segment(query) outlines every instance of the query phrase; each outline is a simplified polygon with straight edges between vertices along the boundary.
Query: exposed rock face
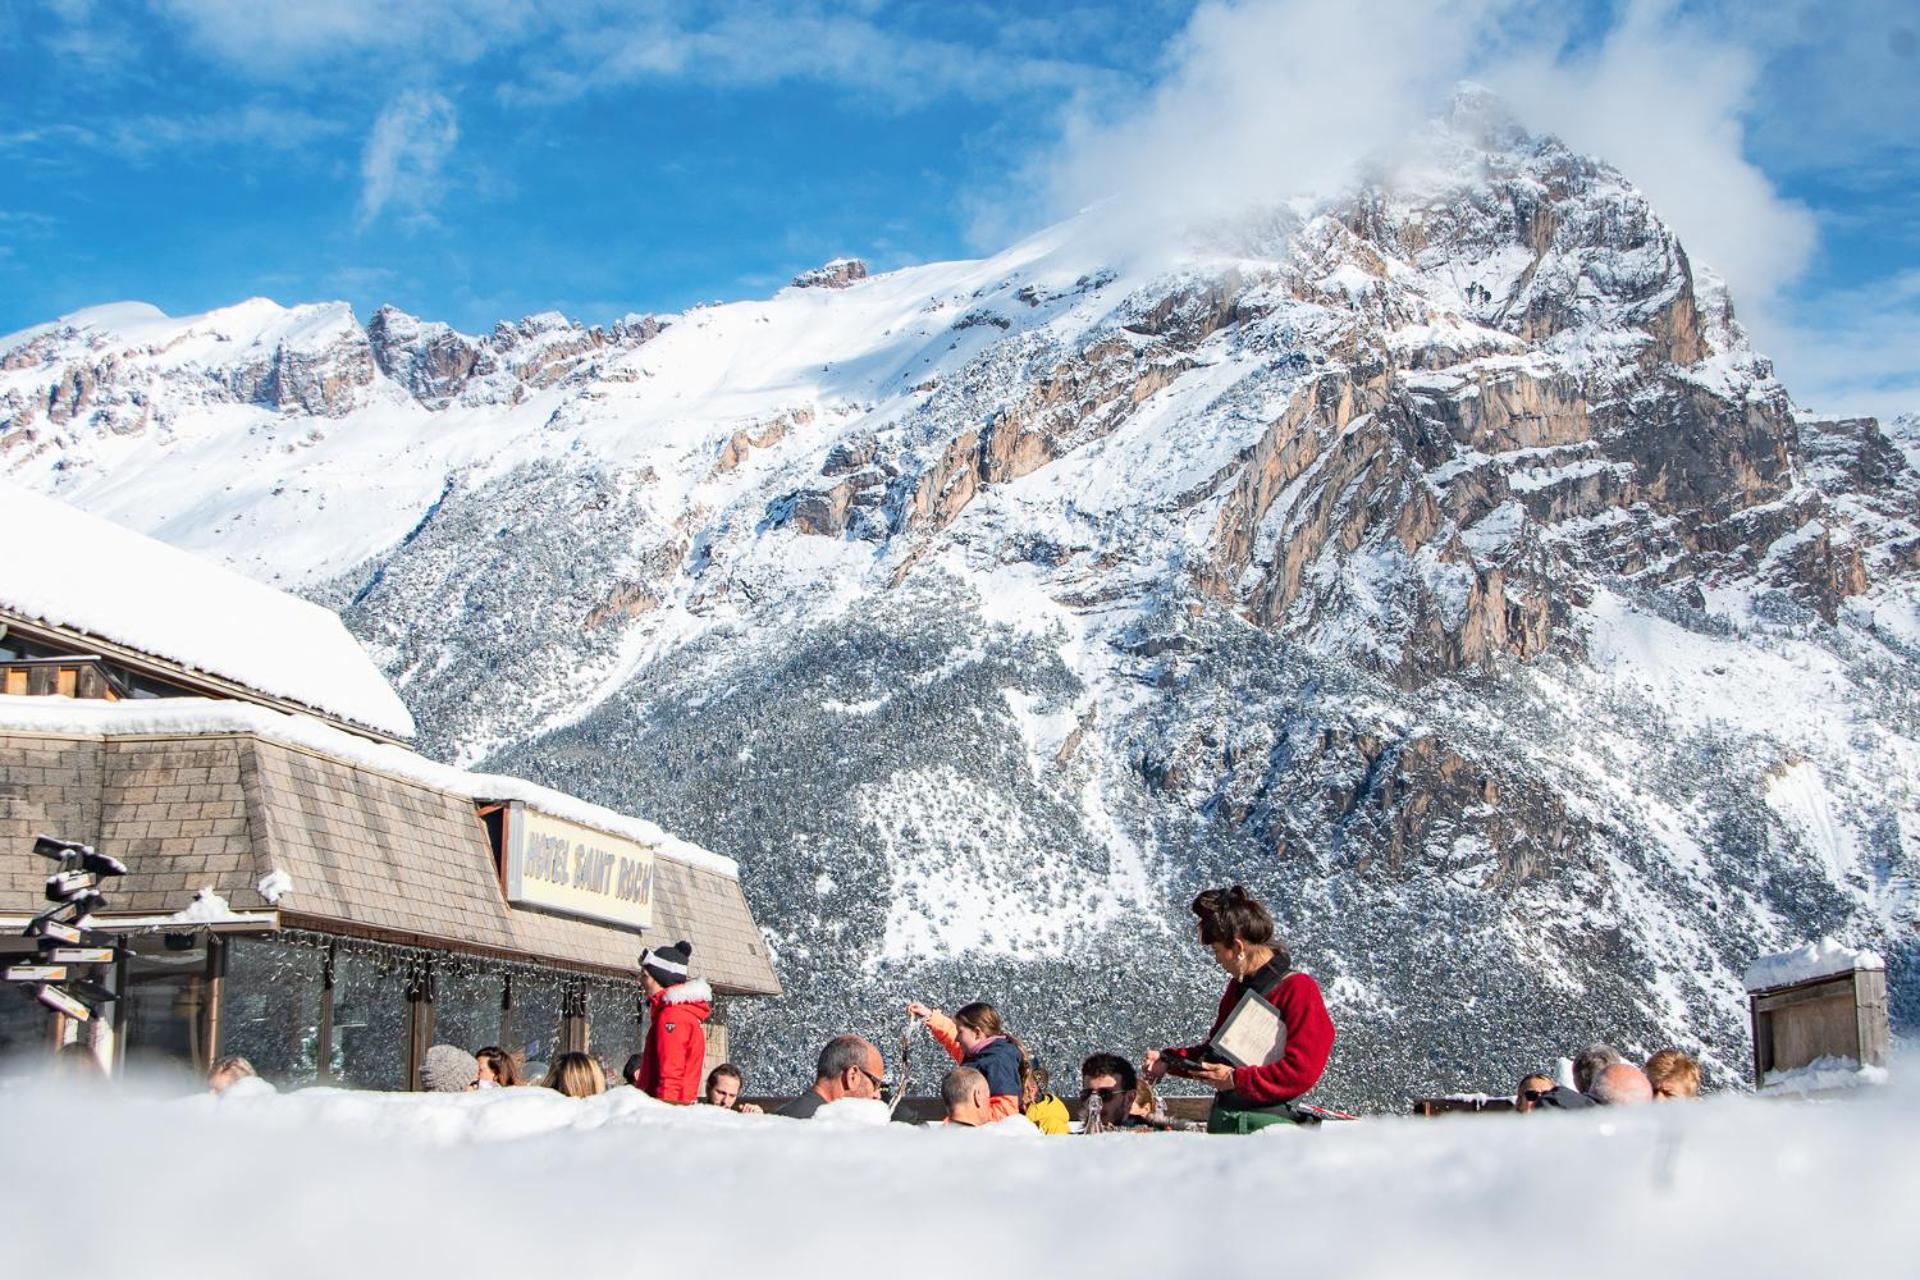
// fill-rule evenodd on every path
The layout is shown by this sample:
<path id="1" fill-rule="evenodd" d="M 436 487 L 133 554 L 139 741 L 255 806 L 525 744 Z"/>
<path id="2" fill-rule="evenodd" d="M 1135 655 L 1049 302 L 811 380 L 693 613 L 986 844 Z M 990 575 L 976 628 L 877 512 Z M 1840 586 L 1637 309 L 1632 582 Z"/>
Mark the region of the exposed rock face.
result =
<path id="1" fill-rule="evenodd" d="M 444 407 L 460 392 L 484 357 L 482 345 L 442 324 L 423 323 L 392 306 L 382 306 L 366 327 L 372 351 L 381 372 L 407 389 L 421 403 L 433 408 Z"/>
<path id="2" fill-rule="evenodd" d="M 985 261 L 912 268 L 860 285 L 850 264 L 801 293 L 593 329 L 541 315 L 474 338 L 383 310 L 362 343 L 325 314 L 251 311 L 240 321 L 68 323 L 0 352 L 0 458 L 9 472 L 136 522 L 179 511 L 163 533 L 308 588 L 342 609 L 409 697 L 429 751 L 524 772 L 648 816 L 740 859 L 790 999 L 735 1013 L 736 1051 L 777 1087 L 802 1083 L 804 1047 L 928 991 L 993 998 L 1052 1062 L 1196 1034 L 1219 991 L 1184 909 L 1199 886 L 1241 880 L 1269 897 L 1299 960 L 1323 979 L 1343 1033 L 1325 1098 L 1397 1108 L 1408 1091 L 1509 1086 L 1511 1070 L 1599 1034 L 1636 1049 L 1697 1044 L 1722 1080 L 1747 1061 L 1737 973 L 1755 950 L 1827 932 L 1886 948 L 1907 992 L 1920 896 L 1920 427 L 1803 417 L 1738 327 L 1725 291 L 1618 172 L 1519 129 L 1471 92 L 1424 139 L 1419 173 L 1206 231 L 1205 248 L 1128 269 L 1100 265 L 1073 224 Z M 117 430 L 144 430 L 140 506 L 129 505 Z"/>
<path id="3" fill-rule="evenodd" d="M 869 272 L 865 262 L 856 258 L 837 258 L 821 266 L 807 270 L 795 276 L 791 282 L 791 288 L 825 288 L 838 289 L 845 288 L 868 277 Z"/>
<path id="4" fill-rule="evenodd" d="M 732 471 L 748 459 L 754 451 L 767 449 L 785 439 L 791 430 L 811 424 L 815 416 L 811 407 L 802 407 L 780 413 L 767 422 L 740 428 L 730 434 L 716 464 L 716 472 L 723 474 Z"/>
<path id="5" fill-rule="evenodd" d="M 360 404 L 360 392 L 372 384 L 375 370 L 373 355 L 364 335 L 355 329 L 317 350 L 299 350 L 287 344 L 278 345 L 261 361 L 231 370 L 227 384 L 237 400 L 276 410 L 332 418 L 341 417 Z"/>

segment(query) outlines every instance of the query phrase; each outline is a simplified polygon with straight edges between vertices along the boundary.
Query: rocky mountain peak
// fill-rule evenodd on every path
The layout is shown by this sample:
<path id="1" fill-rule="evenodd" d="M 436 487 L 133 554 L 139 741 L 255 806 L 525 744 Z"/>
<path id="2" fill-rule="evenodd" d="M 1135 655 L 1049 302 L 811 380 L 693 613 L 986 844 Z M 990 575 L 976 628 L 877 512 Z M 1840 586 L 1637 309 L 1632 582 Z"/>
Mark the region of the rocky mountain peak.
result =
<path id="1" fill-rule="evenodd" d="M 795 276 L 790 283 L 791 288 L 820 288 L 841 289 L 867 278 L 869 273 L 867 265 L 862 259 L 843 257 L 834 259 L 818 267 L 812 268 Z"/>

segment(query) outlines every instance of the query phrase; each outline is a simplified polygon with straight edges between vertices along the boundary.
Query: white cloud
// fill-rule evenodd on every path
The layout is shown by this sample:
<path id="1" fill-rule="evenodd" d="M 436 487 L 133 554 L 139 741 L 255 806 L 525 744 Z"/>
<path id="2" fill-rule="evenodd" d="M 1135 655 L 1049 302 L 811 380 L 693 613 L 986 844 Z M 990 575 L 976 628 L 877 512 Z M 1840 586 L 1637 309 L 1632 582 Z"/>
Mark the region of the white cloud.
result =
<path id="1" fill-rule="evenodd" d="M 1773 309 L 1748 322 L 1757 346 L 1775 354 L 1779 374 L 1801 406 L 1820 413 L 1890 417 L 1896 414 L 1920 412 L 1920 269 L 1910 269 L 1857 286 L 1796 299 L 1794 306 Z"/>
<path id="2" fill-rule="evenodd" d="M 1040 178 L 1063 211 L 1106 200 L 1106 229 L 1130 242 L 1158 245 L 1191 225 L 1235 216 L 1297 196 L 1330 194 L 1351 179 L 1362 161 L 1395 145 L 1444 101 L 1446 88 L 1464 74 L 1500 0 L 1444 5 L 1434 0 L 1376 0 L 1371 5 L 1333 0 L 1278 0 L 1272 3 L 1208 3 L 1199 8 L 1169 54 L 1167 70 L 1142 105 L 1116 115 L 1081 107 L 1068 114 L 1062 147 L 1045 164 Z"/>
<path id="3" fill-rule="evenodd" d="M 275 0 L 268 11 L 256 0 L 158 0 L 155 7 L 175 20 L 200 48 L 252 76 L 269 78 L 324 62 L 336 62 L 376 53 L 396 55 L 425 64 L 466 63 L 519 37 L 538 25 L 544 5 L 535 0 L 412 0 L 398 5 L 386 0 Z"/>
<path id="4" fill-rule="evenodd" d="M 532 51 L 523 78 L 507 86 L 503 94 L 512 102 L 561 100 L 636 82 L 674 80 L 721 87 L 750 86 L 797 80 L 827 84 L 901 105 L 917 104 L 948 94 L 993 100 L 1029 90 L 1063 90 L 1104 78 L 1108 74 L 1080 64 L 1001 47 L 984 48 L 911 33 L 875 22 L 867 7 L 760 2 L 716 8 L 695 6 L 636 11 L 627 6 L 568 8 L 550 45 Z"/>
<path id="5" fill-rule="evenodd" d="M 426 218 L 442 193 L 444 164 L 460 137 L 454 105 L 439 92 L 415 89 L 399 93 L 380 113 L 369 135 L 361 158 L 362 187 L 357 221 L 364 230 L 390 207 L 414 219 Z"/>
<path id="6" fill-rule="evenodd" d="M 1443 105 L 1449 85 L 1468 77 L 1493 85 L 1523 123 L 1609 161 L 1641 187 L 1695 256 L 1726 278 L 1743 307 L 1760 310 L 1807 265 L 1817 239 L 1812 215 L 1780 194 L 1745 154 L 1744 119 L 1754 93 L 1759 61 L 1745 49 L 1659 0 L 1631 0 L 1602 38 L 1568 50 L 1563 12 L 1542 0 L 1216 0 L 1197 9 L 1156 87 L 1139 108 L 1116 115 L 1070 115 L 1043 173 L 1060 212 L 1109 198 L 1107 223 L 1136 240 L 1159 242 L 1183 228 L 1305 195 L 1326 195 L 1353 179 L 1360 163 L 1392 155 L 1419 123 Z"/>
<path id="7" fill-rule="evenodd" d="M 869 2 L 825 3 L 820 0 L 735 0 L 726 6 L 671 0 L 421 0 L 397 6 L 384 0 L 276 0 L 271 20 L 262 20 L 257 0 L 161 0 L 161 7 L 199 48 L 252 78 L 289 81 L 329 68 L 357 75 L 373 62 L 414 72 L 466 66 L 489 54 L 511 53 L 514 72 L 501 93 L 512 104 L 553 102 L 643 81 L 686 81 L 708 86 L 760 85 L 790 80 L 819 82 L 906 105 L 949 94 L 991 99 L 1016 91 L 1074 86 L 1110 73 L 1003 44 L 981 47 L 906 31 L 907 22 L 883 21 Z"/>
<path id="8" fill-rule="evenodd" d="M 1765 314 L 1779 292 L 1803 273 L 1819 238 L 1812 211 L 1784 197 L 1746 153 L 1746 118 L 1755 101 L 1762 61 L 1754 52 L 1678 12 L 1671 0 L 1633 0 L 1596 50 L 1571 57 L 1526 55 L 1488 74 L 1531 127 L 1557 134 L 1578 149 L 1601 156 L 1639 186 L 1693 254 L 1727 280 L 1737 304 L 1753 315 Z"/>
<path id="9" fill-rule="evenodd" d="M 347 130 L 345 124 L 300 108 L 256 101 L 234 109 L 188 116 L 145 116 L 115 122 L 102 136 L 102 144 L 125 157 L 141 158 L 158 151 L 187 148 L 230 146 L 291 152 Z"/>

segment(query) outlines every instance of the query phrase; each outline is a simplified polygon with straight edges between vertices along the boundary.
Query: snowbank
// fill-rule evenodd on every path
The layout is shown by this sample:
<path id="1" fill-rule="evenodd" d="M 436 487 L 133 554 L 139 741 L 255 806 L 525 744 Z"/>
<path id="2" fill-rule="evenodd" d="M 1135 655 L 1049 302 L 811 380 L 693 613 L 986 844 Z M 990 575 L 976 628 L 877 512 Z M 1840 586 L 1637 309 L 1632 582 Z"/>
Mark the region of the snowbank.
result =
<path id="1" fill-rule="evenodd" d="M 1857 969 L 1884 969 L 1884 960 L 1875 952 L 1847 947 L 1830 938 L 1787 951 L 1758 957 L 1744 971 L 1744 986 L 1748 992 L 1757 992 L 1828 976 L 1849 973 Z"/>
<path id="2" fill-rule="evenodd" d="M 992 1142 L 981 1133 L 894 1125 L 849 1127 L 662 1106 L 627 1089 L 579 1102 L 536 1088 L 439 1097 L 310 1091 L 163 1102 L 108 1098 L 89 1108 L 18 1089 L 0 1092 L 0 1132 L 33 1157 L 35 1186 L 87 1188 L 84 1215 L 56 1211 L 59 1198 L 14 1195 L 0 1205 L 0 1236 L 14 1258 L 119 1258 L 118 1241 L 138 1241 L 138 1275 L 223 1280 L 272 1271 L 278 1277 L 658 1274 L 716 1280 L 810 1277 L 904 1266 L 945 1271 L 957 1240 L 1019 1274 L 1098 1278 L 1190 1273 L 1201 1255 L 1208 1274 L 1463 1277 L 1594 1274 L 1750 1278 L 1758 1256 L 1767 1275 L 1895 1274 L 1911 1252 L 1910 1206 L 1920 1193 L 1920 1161 L 1888 1137 L 1920 1121 L 1920 1096 L 1892 1085 L 1843 1108 L 1744 1098 L 1561 1115 L 1396 1119 L 1238 1139 L 1159 1134 Z"/>
<path id="3" fill-rule="evenodd" d="M 0 695 L 0 729 L 99 737 L 240 733 L 311 751 L 369 770 L 481 801 L 522 801 L 540 812 L 655 847 L 661 857 L 738 879 L 738 862 L 670 834 L 657 825 L 519 778 L 466 771 L 432 761 L 405 748 L 379 743 L 334 728 L 311 717 L 278 712 L 249 703 L 192 698 L 117 702 Z"/>
<path id="4" fill-rule="evenodd" d="M 40 549 L 34 554 L 9 554 L 0 564 L 0 605 L 24 616 L 112 642 L 396 737 L 411 738 L 416 728 L 405 704 L 334 613 L 206 560 L 0 480 L 0 546 Z"/>
<path id="5" fill-rule="evenodd" d="M 1800 1067 L 1789 1070 L 1768 1072 L 1760 1092 L 1769 1097 L 1800 1096 L 1870 1086 L 1886 1085 L 1891 1075 L 1886 1068 L 1863 1064 L 1851 1058 L 1826 1056 Z"/>

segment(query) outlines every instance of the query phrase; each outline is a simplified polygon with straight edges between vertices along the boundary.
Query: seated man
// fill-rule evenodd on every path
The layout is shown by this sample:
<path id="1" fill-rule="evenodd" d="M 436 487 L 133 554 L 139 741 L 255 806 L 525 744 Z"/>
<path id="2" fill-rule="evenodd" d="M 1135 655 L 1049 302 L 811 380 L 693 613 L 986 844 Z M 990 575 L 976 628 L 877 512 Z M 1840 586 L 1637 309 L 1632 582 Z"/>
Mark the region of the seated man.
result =
<path id="1" fill-rule="evenodd" d="M 1582 1050 L 1573 1059 L 1574 1088 L 1581 1093 L 1590 1094 L 1601 1072 L 1609 1066 L 1626 1062 L 1624 1056 L 1610 1045 L 1603 1042 L 1595 1042 Z"/>
<path id="2" fill-rule="evenodd" d="M 1698 1096 L 1701 1080 L 1701 1068 L 1695 1059 L 1675 1048 L 1667 1048 L 1656 1052 L 1646 1063 L 1645 1070 L 1656 1101 L 1688 1099 Z"/>
<path id="3" fill-rule="evenodd" d="M 1138 1083 L 1138 1076 L 1132 1064 L 1120 1055 L 1109 1053 L 1097 1053 L 1084 1060 L 1082 1066 L 1083 1131 L 1126 1127 L 1134 1104 Z"/>
<path id="4" fill-rule="evenodd" d="M 1544 1073 L 1533 1073 L 1526 1076 L 1519 1082 L 1514 1099 L 1516 1113 L 1526 1114 L 1546 1103 L 1546 1096 L 1553 1092 L 1556 1084 L 1551 1076 Z"/>
<path id="5" fill-rule="evenodd" d="M 1639 1068 L 1628 1063 L 1621 1062 L 1608 1065 L 1597 1074 L 1589 1093 L 1595 1103 L 1607 1106 L 1639 1104 L 1653 1101 L 1653 1090 L 1645 1073 Z"/>
<path id="6" fill-rule="evenodd" d="M 747 1114 L 761 1114 L 761 1108 L 753 1103 L 741 1103 L 740 1096 L 743 1085 L 743 1076 L 737 1067 L 730 1063 L 723 1063 L 714 1068 L 705 1081 L 702 1100 L 706 1104 Z"/>
<path id="7" fill-rule="evenodd" d="M 884 1062 L 877 1048 L 861 1037 L 846 1034 L 831 1041 L 821 1051 L 816 1064 L 816 1080 L 811 1088 L 778 1110 L 775 1114 L 791 1118 L 810 1119 L 826 1103 L 845 1098 L 879 1099 L 884 1081 Z"/>
<path id="8" fill-rule="evenodd" d="M 976 1127 L 990 1123 L 994 1120 L 990 1104 L 990 1090 L 985 1076 L 977 1070 L 963 1065 L 950 1071 L 942 1081 L 941 1093 L 945 1110 L 945 1124 L 952 1126 Z"/>

